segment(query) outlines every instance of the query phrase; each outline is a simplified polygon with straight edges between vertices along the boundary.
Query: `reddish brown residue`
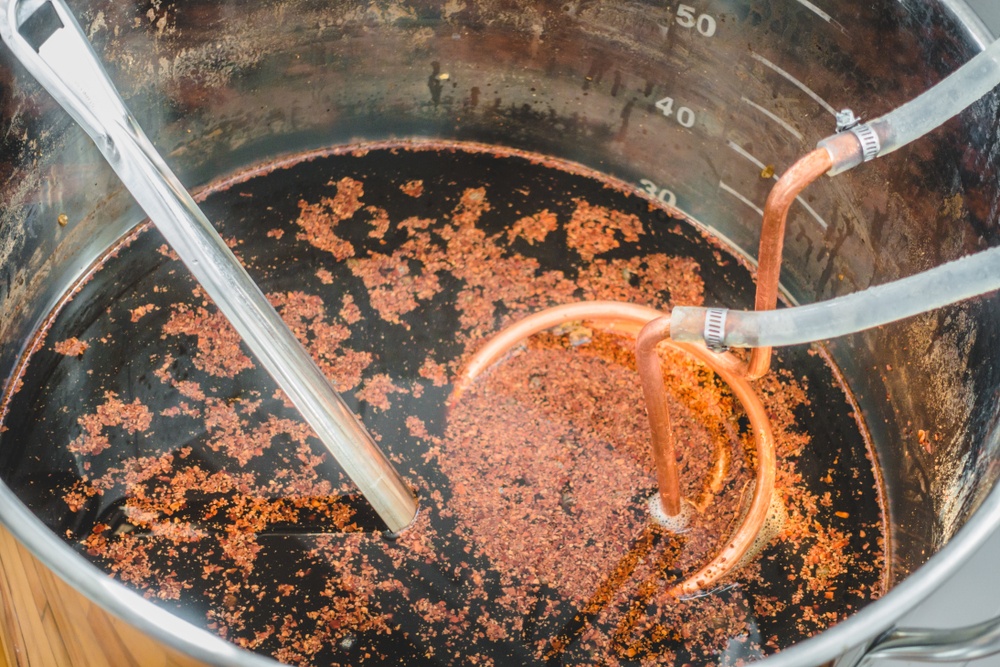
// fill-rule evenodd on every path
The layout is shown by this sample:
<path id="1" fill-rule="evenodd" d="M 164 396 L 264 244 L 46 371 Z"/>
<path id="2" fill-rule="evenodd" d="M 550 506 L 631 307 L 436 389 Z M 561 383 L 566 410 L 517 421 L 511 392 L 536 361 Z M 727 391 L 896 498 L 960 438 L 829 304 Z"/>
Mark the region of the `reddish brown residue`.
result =
<path id="1" fill-rule="evenodd" d="M 531 245 L 543 242 L 549 233 L 556 230 L 558 226 L 557 216 L 546 209 L 538 213 L 523 217 L 515 222 L 507 233 L 508 244 L 519 238 L 523 239 Z"/>
<path id="2" fill-rule="evenodd" d="M 333 198 L 325 197 L 316 204 L 309 204 L 304 201 L 299 201 L 300 214 L 296 222 L 304 231 L 298 235 L 299 239 L 308 241 L 311 245 L 331 253 L 340 261 L 354 255 L 354 248 L 352 244 L 336 235 L 335 230 L 340 222 L 352 218 L 362 206 L 360 199 L 363 195 L 363 184 L 346 176 L 337 182 L 329 185 L 336 185 L 337 193 Z"/>
<path id="3" fill-rule="evenodd" d="M 156 309 L 155 304 L 147 304 L 130 310 L 130 321 L 134 323 L 139 321 L 144 316 Z"/>
<path id="4" fill-rule="evenodd" d="M 245 466 L 253 457 L 261 455 L 277 435 L 284 435 L 303 445 L 311 433 L 310 428 L 300 422 L 268 416 L 263 422 L 250 427 L 250 422 L 241 416 L 237 405 L 215 398 L 207 398 L 204 419 L 205 426 L 210 435 L 208 446 L 215 451 L 223 451 L 241 466 Z"/>
<path id="5" fill-rule="evenodd" d="M 351 333 L 349 327 L 352 322 L 352 303 L 349 295 L 345 296 L 340 316 L 343 322 L 331 321 L 328 317 L 324 301 L 318 296 L 295 291 L 282 294 L 269 294 L 268 298 L 299 340 L 305 345 L 318 365 L 339 391 L 347 391 L 359 385 L 363 372 L 372 361 L 372 353 L 354 350 L 344 344 Z"/>
<path id="6" fill-rule="evenodd" d="M 619 233 L 625 242 L 637 242 L 640 234 L 644 233 L 642 223 L 637 216 L 593 205 L 583 200 L 577 200 L 577 207 L 566 227 L 569 247 L 577 251 L 584 260 L 591 260 L 597 255 L 602 254 L 620 246 L 616 237 Z"/>
<path id="7" fill-rule="evenodd" d="M 89 343 L 79 340 L 75 336 L 56 343 L 52 346 L 55 352 L 62 355 L 75 357 L 83 354 L 89 347 Z"/>
<path id="8" fill-rule="evenodd" d="M 368 234 L 369 238 L 382 239 L 390 228 L 390 222 L 388 214 L 385 210 L 374 206 L 368 206 L 365 210 L 372 216 L 368 223 L 374 228 Z"/>
<path id="9" fill-rule="evenodd" d="M 97 408 L 95 412 L 83 415 L 77 419 L 83 433 L 66 446 L 73 454 L 92 455 L 99 454 L 111 446 L 104 429 L 119 426 L 129 433 L 143 432 L 149 428 L 153 416 L 137 397 L 132 403 L 122 403 L 115 392 L 104 392 L 105 402 Z"/>
<path id="10" fill-rule="evenodd" d="M 423 180 L 411 180 L 401 185 L 400 190 L 408 196 L 416 198 L 422 196 L 423 192 Z"/>
<path id="11" fill-rule="evenodd" d="M 357 323 L 361 318 L 361 312 L 357 305 L 355 304 L 353 296 L 349 294 L 345 294 L 342 299 L 342 306 L 339 315 L 348 325 Z"/>
<path id="12" fill-rule="evenodd" d="M 192 307 L 184 303 L 176 304 L 170 317 L 163 329 L 165 335 L 185 335 L 197 337 L 197 353 L 194 358 L 194 364 L 200 370 L 219 377 L 232 377 L 244 370 L 251 368 L 253 364 L 241 349 L 241 339 L 223 315 L 216 311 L 210 311 L 204 306 Z"/>
<path id="13" fill-rule="evenodd" d="M 669 295 L 668 305 L 702 305 L 704 286 L 697 262 L 689 258 L 670 256 L 661 252 L 641 257 L 608 260 L 597 258 L 581 269 L 577 280 L 587 300 L 610 300 L 648 305 L 656 304 L 665 292 Z"/>
<path id="14" fill-rule="evenodd" d="M 431 357 L 424 360 L 419 370 L 419 375 L 424 378 L 432 381 L 435 387 L 445 386 L 449 381 L 446 365 L 435 362 Z"/>
<path id="15" fill-rule="evenodd" d="M 372 305 L 387 322 L 401 323 L 400 317 L 416 309 L 420 300 L 426 300 L 438 292 L 440 286 L 436 273 L 443 258 L 438 253 L 426 252 L 420 254 L 423 266 L 415 273 L 411 270 L 409 258 L 430 245 L 428 235 L 418 234 L 401 249 L 390 255 L 371 253 L 367 258 L 349 260 L 348 264 L 352 272 L 364 281 Z"/>
<path id="16" fill-rule="evenodd" d="M 378 374 L 365 382 L 363 388 L 356 393 L 357 397 L 373 406 L 382 410 L 388 410 L 391 406 L 389 395 L 395 393 L 406 393 L 406 389 L 398 386 L 393 383 L 391 377 L 385 374 Z"/>

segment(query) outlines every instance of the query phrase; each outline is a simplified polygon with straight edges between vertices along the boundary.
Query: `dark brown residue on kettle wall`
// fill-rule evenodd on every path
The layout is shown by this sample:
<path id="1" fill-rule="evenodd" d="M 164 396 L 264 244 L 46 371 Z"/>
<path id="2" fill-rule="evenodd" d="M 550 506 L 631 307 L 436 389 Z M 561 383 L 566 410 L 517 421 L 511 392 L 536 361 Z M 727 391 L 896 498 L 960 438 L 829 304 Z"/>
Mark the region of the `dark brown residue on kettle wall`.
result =
<path id="1" fill-rule="evenodd" d="M 751 285 L 747 271 L 682 221 L 601 181 L 517 156 L 481 152 L 361 148 L 247 175 L 210 196 L 204 206 L 276 307 L 421 496 L 419 521 L 396 541 L 380 535 L 378 521 L 153 229 L 143 231 L 102 265 L 55 317 L 7 404 L 2 465 L 9 483 L 43 520 L 96 564 L 143 595 L 236 643 L 293 664 L 732 664 L 771 653 L 840 620 L 883 592 L 883 529 L 874 472 L 850 407 L 822 359 L 805 348 L 782 352 L 778 373 L 758 385 L 778 437 L 778 489 L 789 515 L 782 533 L 756 560 L 720 589 L 694 599 L 675 600 L 665 592 L 717 545 L 731 527 L 752 473 L 753 447 L 736 402 L 700 365 L 681 357 L 666 360 L 683 451 L 682 472 L 688 498 L 706 498 L 703 479 L 710 450 L 721 438 L 734 463 L 687 535 L 671 536 L 649 525 L 644 507 L 656 484 L 630 341 L 578 323 L 540 335 L 456 397 L 450 384 L 465 360 L 502 326 L 543 307 L 583 299 L 614 299 L 667 308 L 674 304 L 747 303 Z"/>

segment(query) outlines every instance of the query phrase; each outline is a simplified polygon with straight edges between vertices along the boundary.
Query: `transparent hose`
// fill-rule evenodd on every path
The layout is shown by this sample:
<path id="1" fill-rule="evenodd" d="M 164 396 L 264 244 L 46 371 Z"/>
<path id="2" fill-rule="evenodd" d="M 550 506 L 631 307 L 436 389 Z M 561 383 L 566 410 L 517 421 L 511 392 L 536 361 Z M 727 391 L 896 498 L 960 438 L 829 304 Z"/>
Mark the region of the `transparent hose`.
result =
<path id="1" fill-rule="evenodd" d="M 875 120 L 821 140 L 817 147 L 827 149 L 833 158 L 834 166 L 828 173 L 832 176 L 842 173 L 865 161 L 886 155 L 924 136 L 966 109 L 1000 84 L 1000 40 L 997 40 L 968 62 L 936 85 L 911 101 Z"/>
<path id="2" fill-rule="evenodd" d="M 922 137 L 964 110 L 1000 84 L 1000 40 L 997 40 L 976 56 L 937 85 L 908 103 L 868 124 L 879 134 L 881 142 L 879 157 L 886 155 L 905 145 Z"/>
<path id="3" fill-rule="evenodd" d="M 876 327 L 1000 289 L 1000 248 L 992 248 L 910 277 L 824 302 L 788 309 L 756 312 L 726 311 L 723 345 L 729 347 L 786 346 L 833 338 Z M 707 308 L 674 307 L 670 328 L 672 339 L 683 342 L 703 341 Z"/>

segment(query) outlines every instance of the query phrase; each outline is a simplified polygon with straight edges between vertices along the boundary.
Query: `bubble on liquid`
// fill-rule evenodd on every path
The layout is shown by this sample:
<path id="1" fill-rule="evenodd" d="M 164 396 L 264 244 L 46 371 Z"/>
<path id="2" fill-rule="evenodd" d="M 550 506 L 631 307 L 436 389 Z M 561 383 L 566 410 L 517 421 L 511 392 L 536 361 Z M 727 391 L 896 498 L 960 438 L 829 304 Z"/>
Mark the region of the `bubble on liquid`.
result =
<path id="1" fill-rule="evenodd" d="M 661 527 L 670 532 L 677 534 L 683 533 L 687 530 L 690 522 L 691 512 L 691 507 L 686 503 L 682 501 L 680 511 L 677 515 L 673 516 L 667 513 L 662 504 L 660 494 L 656 493 L 648 499 L 647 504 L 650 518 Z"/>
<path id="2" fill-rule="evenodd" d="M 739 569 L 745 566 L 764 550 L 782 530 L 788 517 L 783 501 L 778 493 L 772 492 L 771 500 L 766 517 L 752 544 L 735 569 Z"/>

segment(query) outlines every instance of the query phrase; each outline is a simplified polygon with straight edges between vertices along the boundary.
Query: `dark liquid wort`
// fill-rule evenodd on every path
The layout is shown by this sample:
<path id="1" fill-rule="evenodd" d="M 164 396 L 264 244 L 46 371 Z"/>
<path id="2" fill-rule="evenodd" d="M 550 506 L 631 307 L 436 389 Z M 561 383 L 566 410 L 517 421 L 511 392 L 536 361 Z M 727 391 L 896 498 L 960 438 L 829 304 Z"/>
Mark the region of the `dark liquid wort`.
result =
<path id="1" fill-rule="evenodd" d="M 466 360 L 501 328 L 541 308 L 582 299 L 618 300 L 666 309 L 676 304 L 750 306 L 753 285 L 748 271 L 684 222 L 596 178 L 516 156 L 476 150 L 356 150 L 313 158 L 217 187 L 203 202 L 207 213 L 284 317 L 420 496 L 420 519 L 397 540 L 386 539 L 371 511 L 152 228 L 134 232 L 63 302 L 8 400 L 1 452 L 4 479 L 45 523 L 89 560 L 171 611 L 242 646 L 293 664 L 730 664 L 767 655 L 837 622 L 880 594 L 883 578 L 883 523 L 871 460 L 850 405 L 821 356 L 805 347 L 779 351 L 775 373 L 758 385 L 778 437 L 778 482 L 787 517 L 781 532 L 754 561 L 704 596 L 675 600 L 666 591 L 705 559 L 733 527 L 753 473 L 746 420 L 725 388 L 688 360 L 667 361 L 686 497 L 700 505 L 693 532 L 677 537 L 649 526 L 644 502 L 656 490 L 643 406 L 629 341 L 577 322 L 531 339 L 460 394 L 451 385 Z M 704 482 L 720 445 L 732 462 L 714 484 Z"/>

